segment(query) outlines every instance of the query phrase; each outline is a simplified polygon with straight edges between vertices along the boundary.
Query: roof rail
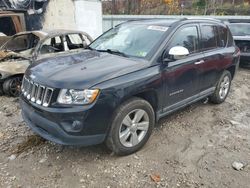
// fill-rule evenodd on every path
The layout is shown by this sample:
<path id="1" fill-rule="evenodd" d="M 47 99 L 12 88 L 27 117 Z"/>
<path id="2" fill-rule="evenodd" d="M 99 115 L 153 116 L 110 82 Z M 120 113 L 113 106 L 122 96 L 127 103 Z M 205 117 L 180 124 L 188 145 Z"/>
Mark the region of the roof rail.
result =
<path id="1" fill-rule="evenodd" d="M 130 19 L 118 24 L 113 27 L 115 27 L 119 26 L 125 23 L 133 22 L 138 21 L 153 20 L 172 20 L 176 18 L 136 18 L 134 19 Z M 175 19 L 178 21 L 182 21 L 186 20 L 186 18 L 178 19 L 179 18 Z"/>
<path id="2" fill-rule="evenodd" d="M 189 20 L 197 19 L 195 20 L 199 19 L 200 20 L 206 20 L 215 21 L 219 22 L 217 21 L 222 22 L 222 20 L 214 18 L 202 17 L 187 17 L 188 21 Z"/>
<path id="3" fill-rule="evenodd" d="M 174 18 L 134 18 L 136 19 L 131 19 L 124 21 L 127 22 L 137 21 L 146 20 L 180 20 L 182 19 Z"/>

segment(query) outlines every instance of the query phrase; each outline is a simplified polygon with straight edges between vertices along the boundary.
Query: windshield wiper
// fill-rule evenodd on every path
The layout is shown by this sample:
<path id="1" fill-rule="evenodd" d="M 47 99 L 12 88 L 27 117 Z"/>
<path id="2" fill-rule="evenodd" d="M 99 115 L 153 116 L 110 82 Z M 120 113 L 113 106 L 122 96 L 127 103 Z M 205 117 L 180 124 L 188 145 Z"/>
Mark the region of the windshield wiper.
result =
<path id="1" fill-rule="evenodd" d="M 106 52 L 112 54 L 119 55 L 124 57 L 128 57 L 130 56 L 124 53 L 119 51 L 119 50 L 112 49 L 108 49 L 106 50 L 98 50 L 96 51 L 102 52 Z"/>

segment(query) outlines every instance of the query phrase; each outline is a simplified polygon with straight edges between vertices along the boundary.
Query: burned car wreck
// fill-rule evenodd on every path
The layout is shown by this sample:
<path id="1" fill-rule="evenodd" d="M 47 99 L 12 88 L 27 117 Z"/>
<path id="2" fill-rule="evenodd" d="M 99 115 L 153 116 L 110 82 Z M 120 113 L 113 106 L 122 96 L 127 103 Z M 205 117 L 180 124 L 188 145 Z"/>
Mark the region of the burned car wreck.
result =
<path id="1" fill-rule="evenodd" d="M 23 12 L 21 12 L 5 11 L 1 10 L 1 6 L 0 8 L 0 46 L 1 46 L 7 42 L 11 37 L 12 36 L 20 32 L 22 32 L 26 31 L 26 25 L 25 16 Z"/>
<path id="2" fill-rule="evenodd" d="M 0 93 L 15 97 L 19 95 L 22 82 L 22 78 L 24 73 L 29 65 L 33 62 L 37 60 L 58 56 L 65 54 L 77 53 L 83 49 L 85 49 L 92 40 L 92 38 L 86 33 L 78 31 L 55 30 L 53 31 L 40 31 L 24 32 L 14 35 L 6 44 L 1 47 L 0 52 Z"/>

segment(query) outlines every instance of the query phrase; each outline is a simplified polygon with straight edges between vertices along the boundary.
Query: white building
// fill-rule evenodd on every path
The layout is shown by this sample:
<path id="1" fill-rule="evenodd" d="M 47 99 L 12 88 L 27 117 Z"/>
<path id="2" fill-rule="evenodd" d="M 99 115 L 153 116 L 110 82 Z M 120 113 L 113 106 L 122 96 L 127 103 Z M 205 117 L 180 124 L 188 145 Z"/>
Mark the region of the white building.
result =
<path id="1" fill-rule="evenodd" d="M 102 34 L 102 4 L 100 0 L 49 0 L 47 7 L 44 14 L 43 29 L 74 29 L 84 31 L 91 35 L 91 37 L 95 38 Z"/>

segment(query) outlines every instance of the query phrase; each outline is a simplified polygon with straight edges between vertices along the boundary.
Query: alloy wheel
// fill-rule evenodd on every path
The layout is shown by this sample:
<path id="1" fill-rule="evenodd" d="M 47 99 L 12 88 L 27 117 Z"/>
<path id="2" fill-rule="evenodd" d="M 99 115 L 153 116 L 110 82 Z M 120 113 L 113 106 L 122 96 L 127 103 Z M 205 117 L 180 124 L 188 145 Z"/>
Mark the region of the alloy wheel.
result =
<path id="1" fill-rule="evenodd" d="M 227 95 L 229 91 L 230 85 L 230 78 L 227 76 L 226 75 L 220 85 L 219 95 L 221 99 L 224 99 Z"/>
<path id="2" fill-rule="evenodd" d="M 119 135 L 119 139 L 122 145 L 126 147 L 133 147 L 139 144 L 143 139 L 146 135 L 148 131 L 149 127 L 149 116 L 146 111 L 145 111 L 141 109 L 136 109 L 127 114 L 123 120 L 120 126 Z"/>

